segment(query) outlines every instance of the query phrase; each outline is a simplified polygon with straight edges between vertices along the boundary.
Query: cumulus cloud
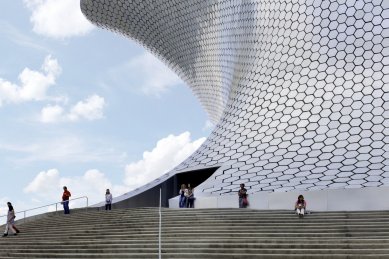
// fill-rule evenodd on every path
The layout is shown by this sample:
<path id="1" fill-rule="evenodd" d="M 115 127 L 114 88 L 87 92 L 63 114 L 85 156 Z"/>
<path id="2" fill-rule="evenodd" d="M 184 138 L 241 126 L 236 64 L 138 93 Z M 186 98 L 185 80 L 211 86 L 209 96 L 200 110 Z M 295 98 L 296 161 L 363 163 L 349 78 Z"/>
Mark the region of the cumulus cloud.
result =
<path id="1" fill-rule="evenodd" d="M 24 188 L 24 192 L 29 193 L 37 193 L 39 197 L 40 196 L 46 197 L 48 195 L 56 197 L 55 196 L 55 194 L 58 193 L 58 189 L 60 188 L 60 178 L 59 171 L 56 169 L 49 169 L 51 170 L 41 172 Z"/>
<path id="2" fill-rule="evenodd" d="M 143 94 L 148 95 L 158 96 L 170 88 L 182 83 L 181 79 L 165 65 L 150 53 L 146 52 L 141 55 L 136 57 L 125 64 L 119 67 L 110 70 L 109 74 L 113 80 L 117 80 L 117 78 L 120 78 L 126 82 L 130 82 L 131 83 L 130 87 L 134 87 L 135 89 L 139 89 Z"/>
<path id="3" fill-rule="evenodd" d="M 51 123 L 60 121 L 63 115 L 64 110 L 63 109 L 61 106 L 57 105 L 48 105 L 41 110 L 41 121 L 45 123 Z"/>
<path id="4" fill-rule="evenodd" d="M 80 176 L 62 177 L 58 169 L 50 169 L 46 171 L 39 172 L 24 189 L 24 193 L 31 194 L 31 199 L 43 202 L 54 202 L 60 200 L 63 186 L 67 186 L 71 192 L 73 198 L 83 196 L 88 196 L 91 205 L 102 201 L 107 188 L 111 189 L 114 197 L 121 195 L 133 189 L 141 186 L 157 178 L 172 169 L 195 151 L 206 139 L 202 138 L 192 141 L 189 132 L 185 132 L 177 136 L 171 135 L 158 141 L 155 147 L 150 151 L 145 151 L 141 160 L 128 164 L 125 168 L 125 176 L 123 184 L 113 184 L 105 174 L 96 169 L 89 170 Z M 73 202 L 73 206 L 84 206 L 84 201 Z"/>
<path id="5" fill-rule="evenodd" d="M 64 108 L 58 105 L 48 105 L 41 110 L 40 121 L 44 123 L 53 123 L 67 121 L 77 121 L 82 119 L 91 120 L 89 121 L 100 119 L 104 117 L 103 111 L 105 106 L 105 102 L 104 98 L 99 96 L 95 94 L 87 98 L 83 101 L 80 101 L 72 107 L 71 107 L 69 112 L 65 114 Z"/>
<path id="6" fill-rule="evenodd" d="M 185 132 L 177 136 L 171 135 L 158 141 L 152 151 L 145 151 L 141 160 L 128 164 L 125 169 L 125 184 L 133 189 L 141 186 L 157 178 L 173 168 L 183 161 L 197 149 L 198 149 L 205 140 L 205 138 L 201 138 L 191 142 L 190 132 Z"/>
<path id="7" fill-rule="evenodd" d="M 49 169 L 49 170 L 38 173 L 34 179 L 24 188 L 24 192 L 33 196 L 31 197 L 37 196 L 42 202 L 53 202 L 60 201 L 63 189 L 63 186 L 67 186 L 72 195 L 73 199 L 78 197 L 87 196 L 90 204 L 94 204 L 103 200 L 106 188 L 110 188 L 114 196 L 118 196 L 129 190 L 124 186 L 119 186 L 113 185 L 109 179 L 105 175 L 105 174 L 96 169 L 87 170 L 82 176 L 62 177 L 58 169 Z M 70 203 L 74 207 L 81 206 L 85 206 L 85 200 L 79 200 Z"/>
<path id="8" fill-rule="evenodd" d="M 30 20 L 33 25 L 33 30 L 35 33 L 49 37 L 62 39 L 70 37 L 83 35 L 91 31 L 94 27 L 84 16 L 81 11 L 79 0 L 24 0 L 24 5 L 32 11 Z"/>
<path id="9" fill-rule="evenodd" d="M 75 120 L 79 120 L 80 118 L 84 118 L 88 120 L 94 120 L 98 119 L 103 118 L 103 109 L 105 105 L 105 103 L 104 98 L 101 97 L 97 95 L 95 95 L 88 97 L 85 101 L 81 101 L 76 104 L 71 110 L 69 115 L 69 119 L 75 121 Z"/>
<path id="10" fill-rule="evenodd" d="M 36 101 L 43 100 L 48 98 L 47 93 L 48 89 L 52 86 L 55 85 L 57 76 L 61 73 L 61 68 L 56 59 L 53 59 L 50 55 L 46 57 L 42 66 L 42 72 L 36 71 L 26 68 L 19 74 L 20 85 L 15 84 L 4 79 L 0 78 L 0 105 L 7 103 L 16 103 L 28 101 Z"/>

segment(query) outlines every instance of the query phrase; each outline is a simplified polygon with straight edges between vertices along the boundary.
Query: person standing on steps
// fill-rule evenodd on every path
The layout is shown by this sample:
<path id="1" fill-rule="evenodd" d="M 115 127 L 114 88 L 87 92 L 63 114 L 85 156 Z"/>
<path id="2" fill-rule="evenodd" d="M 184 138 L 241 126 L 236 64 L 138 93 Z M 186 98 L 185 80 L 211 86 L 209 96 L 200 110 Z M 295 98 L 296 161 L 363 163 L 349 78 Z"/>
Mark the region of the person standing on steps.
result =
<path id="1" fill-rule="evenodd" d="M 299 194 L 298 199 L 295 204 L 295 208 L 296 212 L 301 219 L 302 216 L 303 218 L 305 213 L 306 207 L 306 201 L 304 200 L 304 196 Z"/>
<path id="2" fill-rule="evenodd" d="M 15 225 L 14 219 L 16 218 L 14 209 L 11 203 L 9 202 L 7 202 L 7 205 L 9 209 L 8 212 L 7 216 L 7 220 L 5 228 L 5 233 L 4 231 L 3 237 L 9 236 L 8 235 L 9 230 L 11 230 L 12 233 L 13 231 L 13 235 L 17 235 L 17 233 L 21 233 Z"/>
<path id="3" fill-rule="evenodd" d="M 71 193 L 68 191 L 66 186 L 64 186 L 63 189 L 64 191 L 62 197 L 62 203 L 64 210 L 64 214 L 70 214 L 69 205 L 69 200 L 71 196 Z"/>
<path id="4" fill-rule="evenodd" d="M 186 207 L 189 208 L 194 208 L 194 201 L 195 199 L 194 194 L 194 190 L 189 183 L 187 187 L 187 192 L 185 196 L 186 196 L 187 202 L 187 203 Z"/>
<path id="5" fill-rule="evenodd" d="M 238 191 L 239 203 L 239 208 L 246 208 L 248 204 L 247 197 L 247 191 L 244 187 L 246 186 L 242 183 L 241 185 L 240 183 L 240 190 Z"/>
<path id="6" fill-rule="evenodd" d="M 187 191 L 186 185 L 182 183 L 181 188 L 179 192 L 179 208 L 185 208 L 186 206 L 186 199 L 185 194 Z"/>
<path id="7" fill-rule="evenodd" d="M 105 210 L 111 210 L 112 201 L 113 199 L 109 189 L 106 190 L 105 199 L 106 203 L 105 206 Z"/>

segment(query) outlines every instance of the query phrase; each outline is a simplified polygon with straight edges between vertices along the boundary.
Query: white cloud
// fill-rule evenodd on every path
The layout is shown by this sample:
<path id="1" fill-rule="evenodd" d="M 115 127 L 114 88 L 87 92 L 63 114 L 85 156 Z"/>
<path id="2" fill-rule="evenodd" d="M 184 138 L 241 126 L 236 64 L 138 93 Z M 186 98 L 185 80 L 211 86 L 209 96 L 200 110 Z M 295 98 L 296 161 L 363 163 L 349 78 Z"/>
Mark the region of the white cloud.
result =
<path id="1" fill-rule="evenodd" d="M 52 123 L 60 121 L 62 119 L 63 113 L 64 111 L 62 107 L 58 105 L 53 105 L 55 106 L 48 105 L 41 110 L 41 121 L 45 123 Z"/>
<path id="2" fill-rule="evenodd" d="M 88 120 L 94 120 L 103 118 L 103 109 L 105 105 L 105 103 L 104 98 L 101 97 L 97 95 L 95 95 L 88 97 L 85 101 L 81 101 L 76 104 L 71 110 L 69 115 L 69 119 L 75 121 L 81 119 L 79 118 L 84 118 Z"/>
<path id="3" fill-rule="evenodd" d="M 44 123 L 52 123 L 68 121 L 77 121 L 81 119 L 91 120 L 95 120 L 100 119 L 104 117 L 103 110 L 105 106 L 105 102 L 104 98 L 97 95 L 93 95 L 84 100 L 85 101 L 80 101 L 70 109 L 71 110 L 67 113 L 64 112 L 64 108 L 58 105 L 48 105 L 41 110 L 40 121 Z"/>
<path id="4" fill-rule="evenodd" d="M 55 84 L 56 77 L 61 73 L 61 68 L 59 65 L 57 60 L 52 58 L 51 56 L 47 56 L 44 61 L 42 68 L 44 73 L 36 71 L 26 68 L 19 74 L 20 85 L 15 84 L 1 78 L 0 79 L 0 105 L 7 103 L 16 103 L 28 101 L 36 101 L 43 100 L 48 98 L 47 93 L 48 89 Z"/>
<path id="5" fill-rule="evenodd" d="M 80 0 L 24 0 L 24 3 L 32 12 L 30 19 L 33 25 L 33 30 L 35 33 L 50 37 L 62 39 L 69 37 L 83 35 L 91 31 L 94 27 L 83 15 L 80 8 Z"/>
<path id="6" fill-rule="evenodd" d="M 29 193 L 36 193 L 39 195 L 37 196 L 47 197 L 51 196 L 52 197 L 59 196 L 54 194 L 58 193 L 58 188 L 60 191 L 60 178 L 59 171 L 56 169 L 49 169 L 51 170 L 41 172 L 24 188 L 24 192 Z"/>
<path id="7" fill-rule="evenodd" d="M 152 151 L 144 151 L 142 160 L 128 164 L 125 169 L 125 184 L 133 189 L 141 186 L 157 178 L 173 168 L 183 161 L 197 149 L 205 140 L 205 138 L 201 138 L 192 142 L 190 136 L 190 132 L 185 132 L 177 136 L 171 135 L 158 141 L 156 145 Z"/>
<path id="8" fill-rule="evenodd" d="M 130 86 L 140 90 L 143 94 L 150 95 L 158 96 L 162 93 L 166 91 L 170 88 L 182 83 L 181 79 L 164 64 L 151 54 L 146 52 L 141 55 L 133 59 L 127 63 L 119 67 L 112 69 L 109 73 L 112 79 L 116 81 L 118 77 L 125 82 L 129 82 Z"/>
<path id="9" fill-rule="evenodd" d="M 125 168 L 125 174 L 124 183 L 117 185 L 112 183 L 105 174 L 96 169 L 89 170 L 80 176 L 62 177 L 58 169 L 52 169 L 38 173 L 30 183 L 24 188 L 24 192 L 30 194 L 32 200 L 38 200 L 48 203 L 58 201 L 61 197 L 63 186 L 67 186 L 71 192 L 73 198 L 84 196 L 88 196 L 91 205 L 102 201 L 107 188 L 111 189 L 114 197 L 121 195 L 133 189 L 148 183 L 172 169 L 195 151 L 205 140 L 205 138 L 201 138 L 192 142 L 188 131 L 177 136 L 171 135 L 158 141 L 152 151 L 145 151 L 141 160 L 128 164 Z M 84 206 L 86 201 L 73 202 L 73 206 Z M 69 146 L 75 146 L 71 142 Z M 63 142 L 69 143 L 65 139 Z"/>
<path id="10" fill-rule="evenodd" d="M 67 186 L 72 195 L 72 199 L 84 196 L 87 196 L 89 200 L 89 205 L 101 202 L 104 198 L 105 190 L 110 188 L 114 197 L 122 194 L 128 190 L 128 188 L 124 186 L 117 186 L 112 184 L 105 174 L 96 169 L 87 170 L 82 176 L 62 177 L 58 169 L 51 169 L 49 170 L 40 172 L 24 189 L 24 192 L 32 195 L 32 198 L 39 197 L 42 202 L 47 202 L 47 203 L 60 201 L 63 190 L 63 186 Z M 70 203 L 72 207 L 85 206 L 87 200 L 81 199 Z"/>

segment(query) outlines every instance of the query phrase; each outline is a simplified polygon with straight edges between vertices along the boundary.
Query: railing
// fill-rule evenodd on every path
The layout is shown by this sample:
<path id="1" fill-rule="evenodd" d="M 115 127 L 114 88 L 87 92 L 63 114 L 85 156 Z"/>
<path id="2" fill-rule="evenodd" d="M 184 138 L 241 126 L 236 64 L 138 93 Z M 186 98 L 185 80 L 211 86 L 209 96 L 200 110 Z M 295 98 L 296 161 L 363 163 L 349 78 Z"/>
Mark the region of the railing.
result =
<path id="1" fill-rule="evenodd" d="M 58 204 L 62 204 L 62 202 L 57 202 L 55 203 L 54 203 L 38 207 L 37 207 L 30 209 L 22 211 L 15 212 L 15 214 L 18 214 L 23 213 L 23 222 L 25 222 L 26 218 L 27 212 L 35 210 L 44 208 L 55 205 L 55 212 L 59 211 L 58 210 Z M 83 197 L 79 197 L 72 199 L 68 200 L 71 201 L 82 199 L 86 199 L 86 211 L 88 208 L 88 197 L 86 196 L 81 196 Z M 1 215 L 0 218 L 7 217 L 7 215 Z"/>
<path id="2" fill-rule="evenodd" d="M 162 213 L 161 209 L 162 197 L 162 188 L 160 188 L 160 192 L 159 209 L 159 224 L 158 245 L 159 245 L 158 252 L 159 250 L 158 258 L 161 259 L 161 236 L 162 220 Z"/>

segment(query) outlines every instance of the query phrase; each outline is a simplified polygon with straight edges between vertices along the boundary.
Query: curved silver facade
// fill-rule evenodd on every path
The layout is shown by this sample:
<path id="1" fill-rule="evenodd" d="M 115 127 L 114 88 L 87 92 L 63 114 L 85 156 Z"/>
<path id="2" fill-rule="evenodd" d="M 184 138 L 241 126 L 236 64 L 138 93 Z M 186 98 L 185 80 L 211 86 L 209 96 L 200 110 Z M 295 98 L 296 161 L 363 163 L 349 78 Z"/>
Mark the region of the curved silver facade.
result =
<path id="1" fill-rule="evenodd" d="M 189 158 L 158 181 L 178 172 L 205 167 L 220 166 L 213 176 L 199 187 L 205 193 L 222 194 L 236 191 L 240 183 L 245 183 L 250 192 L 266 191 L 315 190 L 330 188 L 357 188 L 389 185 L 389 1 L 375 0 L 330 0 L 168 0 L 81 0 L 82 12 L 95 24 L 123 34 L 137 41 L 161 59 L 183 79 L 196 95 L 216 126 L 206 142 Z"/>

